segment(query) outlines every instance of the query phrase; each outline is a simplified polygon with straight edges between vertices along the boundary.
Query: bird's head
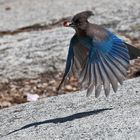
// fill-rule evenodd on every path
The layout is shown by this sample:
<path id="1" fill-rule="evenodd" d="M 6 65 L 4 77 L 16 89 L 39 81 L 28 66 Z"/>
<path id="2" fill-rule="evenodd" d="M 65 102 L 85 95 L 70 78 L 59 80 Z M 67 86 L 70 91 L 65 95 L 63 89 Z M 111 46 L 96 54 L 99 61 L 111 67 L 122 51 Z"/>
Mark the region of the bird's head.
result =
<path id="1" fill-rule="evenodd" d="M 88 18 L 93 15 L 95 15 L 91 12 L 93 11 L 85 11 L 81 12 L 77 14 L 72 18 L 71 22 L 65 21 L 63 25 L 66 27 L 71 27 L 75 29 L 76 30 L 85 30 L 88 24 Z"/>

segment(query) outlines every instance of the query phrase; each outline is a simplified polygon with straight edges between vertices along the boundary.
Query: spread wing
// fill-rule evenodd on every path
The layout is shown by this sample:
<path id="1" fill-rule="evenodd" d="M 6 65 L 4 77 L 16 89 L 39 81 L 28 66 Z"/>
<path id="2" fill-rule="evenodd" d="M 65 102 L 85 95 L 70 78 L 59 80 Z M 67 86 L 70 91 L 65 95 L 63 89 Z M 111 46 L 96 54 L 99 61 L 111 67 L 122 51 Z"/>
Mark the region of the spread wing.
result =
<path id="1" fill-rule="evenodd" d="M 105 39 L 99 40 L 92 39 L 88 37 L 80 38 L 77 39 L 76 35 L 71 39 L 66 64 L 64 75 L 58 89 L 59 90 L 61 86 L 68 76 L 69 78 L 72 73 L 77 76 L 81 86 L 81 88 L 86 89 L 87 89 L 87 96 L 88 96 L 92 93 L 94 88 L 95 88 L 95 97 L 99 96 L 103 85 L 105 93 L 106 96 L 108 96 L 110 92 L 110 86 L 112 85 L 114 92 L 116 92 L 118 88 L 118 83 L 122 84 L 127 74 L 127 70 L 129 65 L 129 58 L 128 51 L 126 43 L 117 37 L 113 34 L 109 32 L 107 37 Z"/>
<path id="2" fill-rule="evenodd" d="M 81 38 L 80 41 L 81 44 L 89 49 L 88 58 L 87 56 L 86 62 L 82 68 L 82 72 L 81 70 L 79 77 L 79 80 L 83 88 L 87 89 L 87 96 L 88 96 L 93 92 L 94 86 L 95 88 L 95 97 L 98 97 L 101 91 L 103 85 L 106 97 L 107 95 L 108 97 L 110 90 L 110 86 L 111 84 L 114 91 L 115 92 L 116 92 L 118 87 L 118 83 L 122 84 L 127 74 L 127 70 L 129 65 L 129 59 L 128 50 L 126 45 L 125 42 L 120 39 L 113 34 L 109 32 L 108 32 L 107 36 L 104 39 L 100 40 L 92 39 L 87 37 L 85 38 Z"/>
<path id="3" fill-rule="evenodd" d="M 69 49 L 67 57 L 65 71 L 62 79 L 57 89 L 58 90 L 60 89 L 62 85 L 68 77 L 69 78 L 72 74 L 78 77 L 82 68 L 83 63 L 86 59 L 87 53 L 87 48 L 83 47 L 80 45 L 78 40 L 76 36 L 77 35 L 74 35 L 71 40 L 70 43 Z"/>

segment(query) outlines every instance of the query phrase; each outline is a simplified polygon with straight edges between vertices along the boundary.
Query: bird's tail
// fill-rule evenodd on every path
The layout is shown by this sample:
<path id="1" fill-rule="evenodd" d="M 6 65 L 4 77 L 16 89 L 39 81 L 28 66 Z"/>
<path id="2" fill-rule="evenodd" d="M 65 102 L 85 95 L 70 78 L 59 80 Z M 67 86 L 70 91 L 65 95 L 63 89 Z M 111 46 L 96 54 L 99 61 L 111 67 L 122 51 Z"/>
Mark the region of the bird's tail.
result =
<path id="1" fill-rule="evenodd" d="M 140 49 L 137 48 L 129 44 L 125 43 L 126 44 L 129 51 L 130 59 L 130 60 L 135 59 L 138 57 L 140 57 Z"/>

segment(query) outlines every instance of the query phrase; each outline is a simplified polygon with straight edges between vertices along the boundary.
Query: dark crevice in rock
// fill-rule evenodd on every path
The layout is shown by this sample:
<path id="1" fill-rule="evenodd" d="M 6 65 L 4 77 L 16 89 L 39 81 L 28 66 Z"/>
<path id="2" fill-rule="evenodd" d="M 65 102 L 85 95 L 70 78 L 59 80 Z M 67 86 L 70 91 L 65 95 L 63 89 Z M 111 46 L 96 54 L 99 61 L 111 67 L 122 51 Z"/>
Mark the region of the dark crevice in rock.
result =
<path id="1" fill-rule="evenodd" d="M 136 71 L 138 72 L 135 72 L 133 76 L 135 77 L 139 77 L 140 75 L 140 71 Z"/>
<path id="2" fill-rule="evenodd" d="M 63 23 L 65 20 L 69 20 L 70 18 L 71 17 L 67 17 L 63 18 L 57 21 L 50 23 L 52 24 L 47 24 L 37 23 L 29 26 L 23 27 L 17 29 L 12 31 L 10 30 L 4 31 L 0 31 L 0 36 L 9 35 L 13 35 L 23 32 L 37 31 L 42 30 L 46 30 L 51 29 L 55 27 L 59 27 L 63 25 Z"/>

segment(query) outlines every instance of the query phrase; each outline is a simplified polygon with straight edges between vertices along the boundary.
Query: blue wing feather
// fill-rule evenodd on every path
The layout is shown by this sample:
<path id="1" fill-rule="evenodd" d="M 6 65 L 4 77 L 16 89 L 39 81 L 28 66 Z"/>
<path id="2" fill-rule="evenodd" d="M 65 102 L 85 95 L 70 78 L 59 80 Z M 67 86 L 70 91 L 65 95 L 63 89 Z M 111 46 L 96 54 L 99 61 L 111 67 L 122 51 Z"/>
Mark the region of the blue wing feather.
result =
<path id="1" fill-rule="evenodd" d="M 109 86 L 111 84 L 113 88 L 114 92 L 116 92 L 118 87 L 118 81 L 121 85 L 126 75 L 129 63 L 129 56 L 127 47 L 125 44 L 125 42 L 120 39 L 112 33 L 108 31 L 107 32 L 107 37 L 102 40 L 96 40 L 86 36 L 86 37 L 79 38 L 79 42 L 84 46 L 89 49 L 88 58 L 88 65 L 95 64 L 91 66 L 95 68 L 92 69 L 97 69 L 100 71 L 100 75 L 101 77 L 98 81 L 96 78 L 95 82 L 95 89 L 99 87 L 99 85 L 103 85 L 105 90 L 106 95 L 108 95 L 110 90 L 109 91 Z M 95 91 L 95 95 L 99 95 L 99 90 L 97 94 L 96 89 Z M 91 88 L 91 84 L 93 85 L 93 83 L 90 83 L 89 86 L 89 88 Z M 94 75 L 95 79 L 97 76 L 95 72 Z M 110 81 L 110 84 L 108 82 L 107 84 L 104 82 L 107 82 Z M 84 76 L 88 75 L 86 70 L 86 75 Z M 80 76 L 83 76 L 83 72 L 82 75 Z M 91 89 L 87 90 L 90 91 L 90 90 Z"/>

